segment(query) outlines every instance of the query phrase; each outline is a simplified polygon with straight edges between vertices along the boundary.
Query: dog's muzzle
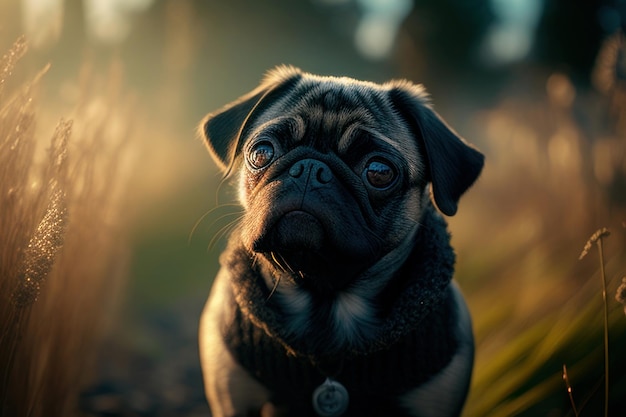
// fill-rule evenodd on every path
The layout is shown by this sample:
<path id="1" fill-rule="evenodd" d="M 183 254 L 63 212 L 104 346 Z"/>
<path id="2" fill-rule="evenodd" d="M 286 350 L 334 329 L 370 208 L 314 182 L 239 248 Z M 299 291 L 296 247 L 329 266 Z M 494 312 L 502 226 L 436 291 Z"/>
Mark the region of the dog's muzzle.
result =
<path id="1" fill-rule="evenodd" d="M 265 253 L 282 268 L 296 273 L 303 278 L 306 284 L 324 291 L 336 291 L 346 286 L 356 274 L 364 269 L 367 259 L 363 254 L 363 239 L 346 239 L 346 219 L 341 216 L 356 210 L 357 203 L 353 203 L 352 211 L 347 206 L 338 211 L 337 202 L 347 198 L 348 191 L 343 188 L 328 164 L 318 159 L 306 158 L 295 162 L 283 172 L 280 180 L 283 184 L 282 198 L 278 198 L 272 203 L 275 216 L 273 224 L 254 250 Z"/>

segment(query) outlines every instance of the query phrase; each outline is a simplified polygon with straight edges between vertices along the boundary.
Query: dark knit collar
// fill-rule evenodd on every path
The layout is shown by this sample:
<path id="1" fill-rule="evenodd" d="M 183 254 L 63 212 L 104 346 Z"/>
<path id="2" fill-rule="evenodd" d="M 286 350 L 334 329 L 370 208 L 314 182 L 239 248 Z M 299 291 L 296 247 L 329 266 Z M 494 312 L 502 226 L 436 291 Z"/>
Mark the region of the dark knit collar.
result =
<path id="1" fill-rule="evenodd" d="M 272 338 L 279 341 L 289 353 L 299 356 L 307 356 L 311 358 L 332 356 L 339 353 L 350 356 L 359 356 L 376 352 L 389 347 L 415 331 L 426 316 L 442 303 L 448 285 L 453 275 L 455 256 L 450 244 L 450 239 L 445 220 L 430 206 L 423 214 L 415 239 L 414 249 L 403 267 L 399 270 L 381 295 L 384 305 L 379 306 L 382 314 L 380 330 L 375 338 L 359 348 L 329 347 L 329 351 L 321 352 L 318 346 L 313 352 L 306 341 L 293 340 L 282 325 L 280 309 L 271 302 L 270 291 L 259 271 L 254 259 L 237 239 L 231 239 L 228 247 L 221 258 L 221 264 L 231 272 L 231 283 L 236 303 L 243 315 Z"/>

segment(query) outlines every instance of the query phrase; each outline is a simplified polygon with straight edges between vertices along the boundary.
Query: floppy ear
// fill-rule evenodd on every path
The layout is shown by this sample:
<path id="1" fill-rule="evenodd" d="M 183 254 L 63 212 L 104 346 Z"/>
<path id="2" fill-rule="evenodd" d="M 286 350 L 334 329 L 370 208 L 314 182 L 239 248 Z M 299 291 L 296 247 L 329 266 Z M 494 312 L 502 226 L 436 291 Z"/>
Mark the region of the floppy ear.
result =
<path id="1" fill-rule="evenodd" d="M 205 139 L 209 152 L 222 170 L 227 170 L 233 162 L 240 148 L 244 134 L 261 112 L 275 102 L 276 98 L 292 88 L 301 77 L 301 71 L 292 67 L 278 67 L 269 73 L 258 87 L 217 111 L 206 116 L 201 123 L 200 130 Z"/>
<path id="2" fill-rule="evenodd" d="M 482 153 L 466 142 L 444 122 L 434 110 L 428 104 L 425 93 L 422 87 L 405 82 L 393 85 L 389 92 L 392 101 L 401 115 L 406 118 L 421 144 L 427 157 L 428 167 L 435 202 L 440 211 L 449 216 L 456 214 L 458 202 L 461 196 L 474 182 L 478 177 L 484 165 L 484 157 Z"/>

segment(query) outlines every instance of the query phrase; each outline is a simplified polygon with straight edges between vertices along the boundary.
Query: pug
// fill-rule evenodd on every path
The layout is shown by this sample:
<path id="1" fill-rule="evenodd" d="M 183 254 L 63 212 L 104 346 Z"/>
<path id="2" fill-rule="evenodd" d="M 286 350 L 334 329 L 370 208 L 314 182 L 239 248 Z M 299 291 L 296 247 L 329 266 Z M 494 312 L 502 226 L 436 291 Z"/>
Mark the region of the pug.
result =
<path id="1" fill-rule="evenodd" d="M 200 321 L 200 353 L 207 396 L 213 417 L 262 415 L 311 416 L 405 416 L 442 417 L 459 416 L 467 395 L 473 366 L 474 347 L 470 313 L 453 277 L 455 257 L 444 217 L 455 215 L 460 196 L 474 183 L 483 168 L 483 155 L 451 129 L 432 108 L 424 88 L 407 81 L 392 81 L 383 84 L 308 74 L 296 68 L 282 66 L 271 71 L 257 88 L 205 118 L 200 129 L 210 153 L 227 177 L 238 179 L 238 197 L 244 212 L 220 259 L 221 266 Z"/>

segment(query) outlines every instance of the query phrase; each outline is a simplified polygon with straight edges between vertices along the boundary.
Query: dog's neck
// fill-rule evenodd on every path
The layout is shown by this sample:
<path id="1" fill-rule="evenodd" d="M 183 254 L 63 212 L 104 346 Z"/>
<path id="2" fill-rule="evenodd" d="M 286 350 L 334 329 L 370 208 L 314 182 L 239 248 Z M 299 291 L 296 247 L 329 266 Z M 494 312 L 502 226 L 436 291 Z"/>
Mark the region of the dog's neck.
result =
<path id="1" fill-rule="evenodd" d="M 351 286 L 331 297 L 316 297 L 290 280 L 276 277 L 276 268 L 260 257 L 251 257 L 240 244 L 232 245 L 221 260 L 231 272 L 233 288 L 239 307 L 254 323 L 279 340 L 292 353 L 309 355 L 318 353 L 329 354 L 340 351 L 365 352 L 382 348 L 413 330 L 426 315 L 439 304 L 453 273 L 454 254 L 450 246 L 445 221 L 432 208 L 426 210 L 419 224 L 397 249 L 387 254 L 358 278 Z"/>
<path id="2" fill-rule="evenodd" d="M 276 269 L 274 265 L 263 258 L 258 258 L 259 270 L 267 287 L 271 289 L 271 297 L 275 297 L 284 310 L 286 331 L 293 338 L 304 337 L 307 329 L 317 313 L 321 303 L 327 312 L 327 325 L 331 328 L 334 339 L 331 343 L 343 346 L 360 345 L 373 338 L 381 324 L 379 300 L 381 294 L 391 280 L 405 263 L 414 248 L 418 225 L 416 225 L 399 245 L 358 276 L 349 286 L 331 295 L 327 295 L 323 298 L 317 297 L 308 290 L 299 285 L 296 279 L 286 279 L 285 272 Z"/>

